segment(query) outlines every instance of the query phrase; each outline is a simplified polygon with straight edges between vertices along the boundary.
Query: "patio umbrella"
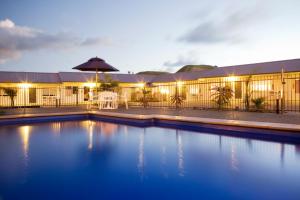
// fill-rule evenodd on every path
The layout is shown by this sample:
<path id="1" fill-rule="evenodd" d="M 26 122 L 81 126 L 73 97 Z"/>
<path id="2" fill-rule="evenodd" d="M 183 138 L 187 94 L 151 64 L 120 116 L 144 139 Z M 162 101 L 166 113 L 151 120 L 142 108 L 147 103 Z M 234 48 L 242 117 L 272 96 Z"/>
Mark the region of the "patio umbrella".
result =
<path id="1" fill-rule="evenodd" d="M 88 61 L 84 63 L 72 68 L 72 69 L 76 69 L 82 71 L 95 71 L 96 73 L 96 87 L 97 89 L 98 77 L 98 71 L 101 72 L 108 72 L 119 71 L 119 70 L 108 64 L 102 59 L 97 57 L 95 57 L 88 60 Z"/>

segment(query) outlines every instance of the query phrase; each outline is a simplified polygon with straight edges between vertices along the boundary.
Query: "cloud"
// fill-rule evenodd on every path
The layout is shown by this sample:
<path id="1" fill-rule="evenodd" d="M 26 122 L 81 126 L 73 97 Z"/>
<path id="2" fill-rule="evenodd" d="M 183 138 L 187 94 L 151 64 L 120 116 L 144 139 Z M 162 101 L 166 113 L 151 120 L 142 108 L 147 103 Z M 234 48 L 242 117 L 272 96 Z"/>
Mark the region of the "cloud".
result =
<path id="1" fill-rule="evenodd" d="M 167 61 L 162 64 L 166 67 L 165 70 L 168 71 L 173 71 L 180 67 L 187 65 L 199 64 L 199 59 L 197 57 L 198 53 L 195 51 L 190 51 L 186 53 L 178 55 L 176 59 L 172 61 L 172 60 Z"/>
<path id="2" fill-rule="evenodd" d="M 43 49 L 51 49 L 60 50 L 71 49 L 77 47 L 83 46 L 100 45 L 108 45 L 112 43 L 111 39 L 98 37 L 92 38 L 85 38 L 85 39 L 75 36 L 71 33 L 61 32 L 54 34 L 49 33 L 33 28 L 23 26 L 19 26 L 9 19 L 4 20 L 0 21 L 0 63 L 3 63 L 9 60 L 14 59 L 21 57 L 23 52 L 28 51 L 33 51 Z"/>
<path id="3" fill-rule="evenodd" d="M 98 37 L 94 37 L 96 38 L 88 38 L 81 42 L 82 47 L 83 46 L 86 46 L 98 44 L 106 45 L 108 46 L 115 45 L 114 40 L 113 42 L 111 38 L 100 37 L 102 38 Z"/>
<path id="4" fill-rule="evenodd" d="M 257 5 L 252 7 L 240 8 L 233 11 L 228 9 L 222 12 L 215 13 L 200 21 L 200 23 L 177 39 L 179 41 L 189 43 L 197 43 L 210 44 L 224 42 L 228 42 L 233 43 L 240 42 L 245 40 L 243 32 L 252 26 L 251 25 L 255 24 L 252 22 L 258 22 L 258 20 L 262 20 L 262 5 Z"/>
<path id="5" fill-rule="evenodd" d="M 178 67 L 190 64 L 194 64 L 197 63 L 197 59 L 191 57 L 187 57 L 182 55 L 179 55 L 176 59 L 175 61 L 169 61 L 171 60 L 164 62 L 164 64 L 162 65 L 169 67 Z"/>

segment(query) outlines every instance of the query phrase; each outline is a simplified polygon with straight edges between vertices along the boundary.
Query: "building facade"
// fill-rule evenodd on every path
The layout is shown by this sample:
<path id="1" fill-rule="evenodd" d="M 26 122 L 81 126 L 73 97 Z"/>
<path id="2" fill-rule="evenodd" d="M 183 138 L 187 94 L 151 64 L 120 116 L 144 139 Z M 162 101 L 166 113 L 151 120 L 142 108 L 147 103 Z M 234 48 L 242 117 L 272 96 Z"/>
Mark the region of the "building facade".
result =
<path id="1" fill-rule="evenodd" d="M 174 107 L 171 98 L 175 95 L 180 95 L 183 101 L 180 106 L 198 109 L 207 109 L 216 108 L 216 104 L 212 98 L 215 92 L 215 88 L 222 87 L 231 88 L 232 96 L 227 104 L 223 105 L 223 109 L 248 110 L 254 106 L 254 101 L 260 98 L 264 101 L 264 105 L 263 109 L 267 111 L 275 111 L 279 108 L 286 111 L 295 111 L 300 112 L 300 59 L 288 60 L 260 63 L 221 67 L 199 71 L 174 73 L 159 75 L 121 74 L 110 73 L 112 80 L 119 82 L 119 87 L 114 89 L 119 95 L 120 105 L 126 98 L 131 106 L 141 106 L 141 99 L 144 95 L 143 90 L 148 90 L 147 97 L 148 105 L 154 107 Z M 0 72 L 0 107 L 8 107 L 33 106 L 38 107 L 57 106 L 80 105 L 87 104 L 89 99 L 89 91 L 95 93 L 100 84 L 95 82 L 95 73 L 69 72 L 48 73 L 26 72 Z M 104 80 L 104 75 L 100 73 L 100 79 Z"/>

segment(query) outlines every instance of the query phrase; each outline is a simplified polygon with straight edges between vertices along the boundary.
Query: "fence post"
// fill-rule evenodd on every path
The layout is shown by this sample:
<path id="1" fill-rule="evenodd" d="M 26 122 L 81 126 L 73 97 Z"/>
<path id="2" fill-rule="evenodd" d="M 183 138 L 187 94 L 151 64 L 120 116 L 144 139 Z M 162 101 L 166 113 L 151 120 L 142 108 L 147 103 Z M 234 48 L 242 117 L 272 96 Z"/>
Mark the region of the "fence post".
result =
<path id="1" fill-rule="evenodd" d="M 279 102 L 279 98 L 277 95 L 276 102 L 276 113 L 279 114 L 280 114 L 280 109 Z"/>
<path id="2" fill-rule="evenodd" d="M 285 82 L 286 84 L 284 74 L 284 70 L 282 67 L 281 74 L 281 79 L 282 87 L 281 102 L 281 112 L 283 115 L 285 108 Z"/>
<path id="3" fill-rule="evenodd" d="M 24 87 L 23 90 L 24 96 L 23 94 L 24 102 L 24 106 L 23 104 L 24 108 L 23 112 L 25 115 L 26 111 L 26 87 Z"/>

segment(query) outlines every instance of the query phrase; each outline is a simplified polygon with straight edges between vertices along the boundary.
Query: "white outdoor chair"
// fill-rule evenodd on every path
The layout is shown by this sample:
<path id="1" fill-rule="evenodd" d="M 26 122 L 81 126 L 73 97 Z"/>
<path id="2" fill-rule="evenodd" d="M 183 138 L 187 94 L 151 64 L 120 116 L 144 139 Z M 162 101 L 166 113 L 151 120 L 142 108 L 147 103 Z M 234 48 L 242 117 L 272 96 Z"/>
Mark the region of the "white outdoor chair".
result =
<path id="1" fill-rule="evenodd" d="M 124 101 L 125 104 L 125 108 L 128 109 L 128 102 L 127 93 L 126 93 L 123 95 L 119 97 L 123 100 L 121 101 Z"/>
<path id="2" fill-rule="evenodd" d="M 100 110 L 103 109 L 117 109 L 118 107 L 118 98 L 117 93 L 106 91 L 102 92 L 100 92 L 98 96 L 98 107 Z"/>
<path id="3" fill-rule="evenodd" d="M 94 102 L 94 96 L 92 91 L 91 90 L 88 94 L 88 98 L 87 109 L 91 109 Z"/>

